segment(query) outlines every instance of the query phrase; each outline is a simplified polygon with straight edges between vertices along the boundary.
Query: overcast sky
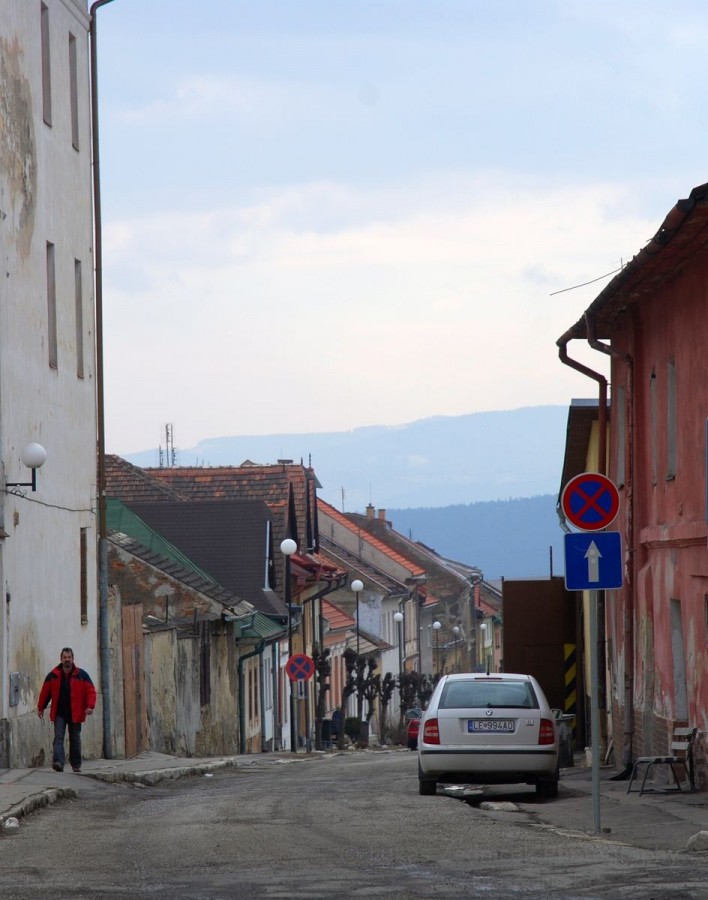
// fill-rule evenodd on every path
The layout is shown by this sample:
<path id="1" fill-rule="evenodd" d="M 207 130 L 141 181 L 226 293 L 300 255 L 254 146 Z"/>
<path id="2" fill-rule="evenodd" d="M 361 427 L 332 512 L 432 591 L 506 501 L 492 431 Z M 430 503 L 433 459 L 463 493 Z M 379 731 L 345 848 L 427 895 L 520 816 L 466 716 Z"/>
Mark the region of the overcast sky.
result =
<path id="1" fill-rule="evenodd" d="M 116 0 L 98 11 L 104 261 L 107 444 L 109 452 L 130 453 L 159 445 L 170 422 L 178 448 L 217 436 L 339 431 L 374 424 L 396 425 L 432 416 L 555 404 L 595 394 L 595 384 L 559 363 L 556 343 L 610 279 L 552 295 L 611 272 L 640 250 L 678 199 L 708 180 L 705 86 L 708 7 L 704 2 L 497 0 Z M 573 342 L 570 353 L 604 372 L 604 357 Z"/>

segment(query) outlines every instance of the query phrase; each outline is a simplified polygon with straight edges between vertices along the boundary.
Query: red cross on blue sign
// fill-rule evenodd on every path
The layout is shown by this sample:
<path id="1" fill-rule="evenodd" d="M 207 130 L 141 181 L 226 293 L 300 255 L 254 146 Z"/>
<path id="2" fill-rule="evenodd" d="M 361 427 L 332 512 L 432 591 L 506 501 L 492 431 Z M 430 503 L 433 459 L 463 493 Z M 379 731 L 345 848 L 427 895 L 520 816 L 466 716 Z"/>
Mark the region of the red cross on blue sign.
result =
<path id="1" fill-rule="evenodd" d="M 302 681 L 309 680 L 313 675 L 315 668 L 313 660 L 305 654 L 299 653 L 290 657 L 287 662 L 285 667 L 287 675 L 291 681 Z"/>
<path id="2" fill-rule="evenodd" d="M 607 527 L 615 518 L 619 509 L 619 495 L 615 484 L 606 476 L 596 473 L 584 473 L 573 478 L 566 485 L 561 496 L 561 505 L 566 519 L 578 528 L 585 531 L 598 531 Z"/>

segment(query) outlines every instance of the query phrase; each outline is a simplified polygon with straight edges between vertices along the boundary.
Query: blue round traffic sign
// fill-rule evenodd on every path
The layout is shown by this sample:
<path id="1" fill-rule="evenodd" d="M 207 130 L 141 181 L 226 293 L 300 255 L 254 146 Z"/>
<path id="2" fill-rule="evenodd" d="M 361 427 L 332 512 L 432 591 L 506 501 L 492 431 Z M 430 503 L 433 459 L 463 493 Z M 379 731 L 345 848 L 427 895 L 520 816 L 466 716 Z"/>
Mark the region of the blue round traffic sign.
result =
<path id="1" fill-rule="evenodd" d="M 599 531 L 610 525 L 617 515 L 619 508 L 619 494 L 616 486 L 609 478 L 598 473 L 583 473 L 569 480 L 564 489 L 561 498 L 561 505 L 566 519 L 578 528 L 585 531 Z"/>

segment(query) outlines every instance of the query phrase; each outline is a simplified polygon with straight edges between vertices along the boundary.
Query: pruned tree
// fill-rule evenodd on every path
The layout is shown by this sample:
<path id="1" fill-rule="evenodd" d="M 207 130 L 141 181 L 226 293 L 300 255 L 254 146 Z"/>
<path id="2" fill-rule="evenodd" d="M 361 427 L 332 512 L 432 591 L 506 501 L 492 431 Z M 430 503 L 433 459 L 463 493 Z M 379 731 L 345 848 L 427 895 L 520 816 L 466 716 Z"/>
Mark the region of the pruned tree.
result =
<path id="1" fill-rule="evenodd" d="M 344 744 L 345 736 L 344 725 L 346 718 L 346 712 L 347 702 L 349 698 L 356 690 L 356 666 L 357 654 L 352 648 L 346 648 L 343 654 L 346 676 L 342 687 L 341 702 L 339 709 L 340 719 L 340 725 L 338 735 L 338 749 L 344 749 Z"/>
<path id="2" fill-rule="evenodd" d="M 437 673 L 435 676 L 427 675 L 421 675 L 417 691 L 417 695 L 421 708 L 427 708 L 428 703 L 440 676 Z"/>
<path id="3" fill-rule="evenodd" d="M 382 735 L 387 722 L 388 714 L 388 708 L 394 691 L 396 686 L 396 678 L 390 673 L 386 673 L 380 683 L 379 689 L 379 693 L 381 705 L 381 729 Z"/>
<path id="4" fill-rule="evenodd" d="M 327 693 L 330 687 L 329 678 L 331 674 L 330 649 L 320 650 L 319 645 L 314 645 L 312 652 L 312 658 L 315 666 L 316 678 L 315 729 L 315 747 L 318 751 L 323 749 L 322 724 L 325 714 Z"/>
<path id="5" fill-rule="evenodd" d="M 400 705 L 400 719 L 402 724 L 406 710 L 407 710 L 417 705 L 418 699 L 418 693 L 421 681 L 421 676 L 415 671 L 401 673 L 399 677 L 398 682 Z"/>

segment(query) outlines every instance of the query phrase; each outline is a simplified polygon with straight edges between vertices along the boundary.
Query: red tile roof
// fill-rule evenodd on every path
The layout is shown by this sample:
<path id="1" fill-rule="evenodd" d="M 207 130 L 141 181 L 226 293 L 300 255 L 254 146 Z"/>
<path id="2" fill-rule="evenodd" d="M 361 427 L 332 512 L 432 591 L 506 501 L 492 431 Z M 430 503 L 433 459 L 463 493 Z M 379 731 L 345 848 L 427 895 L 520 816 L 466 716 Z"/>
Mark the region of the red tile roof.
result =
<path id="1" fill-rule="evenodd" d="M 139 467 L 116 455 L 106 455 L 105 460 L 106 490 L 107 497 L 120 500 L 125 503 L 188 499 L 185 495 L 178 492 L 173 486 L 155 479 L 144 469 Z"/>
<path id="2" fill-rule="evenodd" d="M 331 630 L 339 630 L 353 627 L 355 624 L 355 618 L 345 612 L 339 607 L 325 598 L 322 599 L 322 609 L 323 615 L 329 623 Z"/>
<path id="3" fill-rule="evenodd" d="M 318 497 L 317 501 L 318 507 L 322 514 L 327 516 L 346 528 L 352 533 L 403 567 L 409 570 L 411 578 L 427 574 L 425 570 L 409 558 L 399 553 L 365 530 L 361 529 L 346 516 Z"/>

